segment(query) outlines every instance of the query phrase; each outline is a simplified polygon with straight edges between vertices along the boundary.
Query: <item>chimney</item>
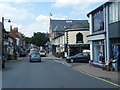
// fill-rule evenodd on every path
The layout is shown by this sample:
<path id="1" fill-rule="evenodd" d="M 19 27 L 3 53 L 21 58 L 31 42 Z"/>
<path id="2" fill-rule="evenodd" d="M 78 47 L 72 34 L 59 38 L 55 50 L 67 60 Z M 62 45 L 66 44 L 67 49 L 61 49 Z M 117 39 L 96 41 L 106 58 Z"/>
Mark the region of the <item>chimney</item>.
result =
<path id="1" fill-rule="evenodd" d="M 12 31 L 12 26 L 10 26 L 10 31 Z"/>
<path id="2" fill-rule="evenodd" d="M 13 31 L 14 30 L 16 32 L 18 32 L 18 27 L 14 27 Z"/>

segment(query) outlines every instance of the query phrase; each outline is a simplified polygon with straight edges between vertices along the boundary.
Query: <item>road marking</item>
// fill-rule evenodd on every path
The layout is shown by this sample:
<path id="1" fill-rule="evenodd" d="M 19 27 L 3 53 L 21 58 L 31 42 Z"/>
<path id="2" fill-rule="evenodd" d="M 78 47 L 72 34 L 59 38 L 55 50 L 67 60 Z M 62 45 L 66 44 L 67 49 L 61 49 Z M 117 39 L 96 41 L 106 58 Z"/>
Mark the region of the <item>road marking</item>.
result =
<path id="1" fill-rule="evenodd" d="M 66 61 L 61 61 L 55 60 L 55 61 L 63 64 L 67 66 L 71 67 L 72 65 L 65 62 Z"/>
<path id="2" fill-rule="evenodd" d="M 78 71 L 84 74 L 92 77 L 100 80 L 106 82 L 115 86 L 120 87 L 120 85 L 114 83 L 104 79 L 94 76 L 91 74 L 89 74 L 83 71 Z"/>
<path id="3" fill-rule="evenodd" d="M 104 79 L 94 76 L 91 74 L 89 74 L 83 71 L 79 71 L 80 72 L 84 74 L 92 77 L 102 81 L 106 82 L 115 86 L 120 87 L 120 85 L 114 83 Z M 73 65 L 69 64 L 66 62 L 55 60 L 55 61 L 63 64 L 70 67 Z M 76 70 L 78 71 L 77 69 Z"/>

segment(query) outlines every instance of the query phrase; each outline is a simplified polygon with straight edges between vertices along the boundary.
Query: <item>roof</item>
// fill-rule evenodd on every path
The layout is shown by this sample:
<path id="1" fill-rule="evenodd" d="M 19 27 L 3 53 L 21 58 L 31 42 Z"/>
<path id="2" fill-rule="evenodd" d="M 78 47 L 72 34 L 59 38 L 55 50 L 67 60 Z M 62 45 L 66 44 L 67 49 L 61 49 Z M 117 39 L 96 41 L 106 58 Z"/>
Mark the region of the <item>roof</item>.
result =
<path id="1" fill-rule="evenodd" d="M 90 14 L 96 12 L 97 11 L 106 5 L 107 5 L 113 2 L 113 0 L 110 0 L 106 2 L 98 7 L 87 14 L 88 18 Z"/>
<path id="2" fill-rule="evenodd" d="M 65 29 L 69 29 L 78 28 L 88 28 L 89 26 L 88 20 L 50 20 L 50 24 L 51 24 L 52 31 L 65 31 Z"/>

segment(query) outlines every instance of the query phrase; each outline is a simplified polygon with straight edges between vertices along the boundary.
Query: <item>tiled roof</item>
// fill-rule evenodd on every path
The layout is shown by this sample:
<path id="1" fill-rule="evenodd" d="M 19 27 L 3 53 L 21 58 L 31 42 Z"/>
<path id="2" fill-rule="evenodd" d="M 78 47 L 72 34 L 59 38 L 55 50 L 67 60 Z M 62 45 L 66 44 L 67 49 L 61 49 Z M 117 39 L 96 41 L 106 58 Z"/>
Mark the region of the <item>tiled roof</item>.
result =
<path id="1" fill-rule="evenodd" d="M 79 28 L 88 28 L 89 27 L 88 20 L 50 20 L 50 24 L 51 24 L 52 31 L 65 31 L 65 29 Z"/>

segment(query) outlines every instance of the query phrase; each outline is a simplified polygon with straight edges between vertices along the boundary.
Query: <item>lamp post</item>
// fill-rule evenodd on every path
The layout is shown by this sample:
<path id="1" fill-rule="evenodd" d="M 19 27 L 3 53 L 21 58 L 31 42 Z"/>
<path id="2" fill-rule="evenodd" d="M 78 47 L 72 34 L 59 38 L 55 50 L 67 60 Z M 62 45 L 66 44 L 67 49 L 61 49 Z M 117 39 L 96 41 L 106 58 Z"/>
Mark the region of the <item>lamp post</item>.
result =
<path id="1" fill-rule="evenodd" d="M 4 19 L 4 17 L 2 17 L 2 66 L 4 69 L 5 65 L 5 59 L 6 59 L 4 51 L 4 39 L 5 35 L 4 34 L 5 30 L 4 25 L 4 21 L 6 20 L 10 23 L 11 22 L 10 19 Z"/>
<path id="2" fill-rule="evenodd" d="M 11 22 L 10 19 L 4 19 L 4 17 L 2 17 L 2 27 L 4 30 L 4 21 L 6 20 L 10 23 Z"/>

